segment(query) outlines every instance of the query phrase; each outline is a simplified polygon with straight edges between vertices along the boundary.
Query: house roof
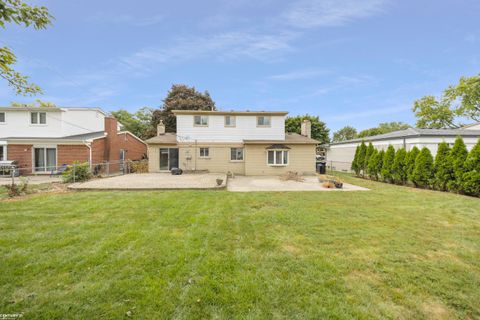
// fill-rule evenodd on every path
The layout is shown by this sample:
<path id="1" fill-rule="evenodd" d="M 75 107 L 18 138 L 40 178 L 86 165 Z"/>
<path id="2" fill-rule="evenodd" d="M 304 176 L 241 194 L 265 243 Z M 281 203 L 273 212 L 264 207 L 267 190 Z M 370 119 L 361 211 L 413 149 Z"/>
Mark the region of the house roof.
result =
<path id="1" fill-rule="evenodd" d="M 248 111 L 250 110 L 242 111 L 216 111 L 196 110 L 173 110 L 172 112 L 176 115 L 273 115 L 284 116 L 288 114 L 288 112 L 284 111 Z"/>
<path id="2" fill-rule="evenodd" d="M 30 107 L 26 106 L 22 107 L 13 107 L 9 106 L 5 107 L 0 106 L 0 111 L 47 111 L 52 112 L 73 111 L 96 111 L 101 113 L 107 117 L 107 113 L 100 108 L 96 107 L 90 107 L 92 108 L 86 107 Z"/>
<path id="3" fill-rule="evenodd" d="M 177 137 L 176 133 L 164 133 L 166 134 L 156 136 L 146 140 L 144 141 L 148 144 L 176 144 L 177 142 Z"/>
<path id="4" fill-rule="evenodd" d="M 480 126 L 480 122 L 476 122 L 478 123 L 475 123 L 468 125 L 463 126 L 461 129 L 466 129 L 477 126 Z"/>
<path id="5" fill-rule="evenodd" d="M 317 144 L 321 143 L 317 140 L 303 136 L 297 133 L 286 133 L 285 136 L 285 140 L 244 140 L 245 145 L 246 144 L 287 144 L 285 145 L 292 144 Z"/>
<path id="6" fill-rule="evenodd" d="M 99 131 L 97 132 L 93 132 L 82 134 L 73 135 L 60 137 L 8 137 L 2 138 L 0 139 L 9 140 L 58 140 L 79 141 L 84 141 L 102 137 L 106 136 L 104 131 Z"/>
<path id="7" fill-rule="evenodd" d="M 480 130 L 458 129 L 432 129 L 410 128 L 405 129 L 384 134 L 361 138 L 353 139 L 345 141 L 333 143 L 329 145 L 335 145 L 351 143 L 359 142 L 364 141 L 376 141 L 381 140 L 400 139 L 414 137 L 454 137 L 458 136 L 467 137 L 480 137 Z"/>

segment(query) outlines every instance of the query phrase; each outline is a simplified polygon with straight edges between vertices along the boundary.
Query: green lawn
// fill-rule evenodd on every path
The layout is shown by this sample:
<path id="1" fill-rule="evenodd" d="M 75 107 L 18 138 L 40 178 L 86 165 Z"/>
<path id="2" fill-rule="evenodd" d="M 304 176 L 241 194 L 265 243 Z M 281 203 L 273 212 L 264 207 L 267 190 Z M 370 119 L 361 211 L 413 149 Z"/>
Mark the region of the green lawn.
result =
<path id="1" fill-rule="evenodd" d="M 17 200 L 0 201 L 0 314 L 24 312 L 25 318 L 62 318 L 93 319 L 130 317 L 139 319 L 156 318 L 178 319 L 223 318 L 340 318 L 344 319 L 397 318 L 403 319 L 480 318 L 480 199 L 395 186 L 346 177 L 346 180 L 373 189 L 365 192 L 238 193 L 221 191 L 114 192 L 85 192 L 62 194 L 36 194 Z"/>

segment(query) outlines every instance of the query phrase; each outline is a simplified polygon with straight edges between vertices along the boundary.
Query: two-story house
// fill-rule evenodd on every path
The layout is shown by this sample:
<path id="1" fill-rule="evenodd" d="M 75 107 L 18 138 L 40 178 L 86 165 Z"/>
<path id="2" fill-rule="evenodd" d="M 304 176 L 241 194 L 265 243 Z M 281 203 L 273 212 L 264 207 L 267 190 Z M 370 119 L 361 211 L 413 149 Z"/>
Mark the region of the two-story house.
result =
<path id="1" fill-rule="evenodd" d="M 150 172 L 161 172 L 177 168 L 189 171 L 230 172 L 242 175 L 280 175 L 288 171 L 298 172 L 302 174 L 315 174 L 315 152 L 318 141 L 311 138 L 311 123 L 307 121 L 302 122 L 302 134 L 292 133 L 285 133 L 285 117 L 288 112 L 220 111 L 202 111 L 178 110 L 174 112 L 177 122 L 177 133 L 165 133 L 165 126 L 161 123 L 158 127 L 157 136 L 147 140 Z"/>
<path id="2" fill-rule="evenodd" d="M 106 161 L 118 161 L 124 159 L 138 160 L 146 154 L 146 144 L 131 133 L 126 131 L 119 131 L 120 127 L 115 118 L 110 117 L 101 110 L 96 108 L 16 107 L 0 107 L 0 161 L 12 160 L 17 161 L 22 174 L 33 174 L 49 173 L 57 167 L 66 164 L 70 164 L 74 161 L 88 162 L 94 164 Z"/>

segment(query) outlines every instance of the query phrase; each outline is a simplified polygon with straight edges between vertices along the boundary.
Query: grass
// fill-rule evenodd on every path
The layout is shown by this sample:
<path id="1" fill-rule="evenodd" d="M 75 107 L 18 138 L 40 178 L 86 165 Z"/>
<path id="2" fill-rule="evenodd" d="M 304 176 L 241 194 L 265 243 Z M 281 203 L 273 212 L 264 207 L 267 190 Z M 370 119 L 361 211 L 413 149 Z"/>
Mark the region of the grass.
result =
<path id="1" fill-rule="evenodd" d="M 229 318 L 327 318 L 350 319 L 392 318 L 403 319 L 480 318 L 480 199 L 390 185 L 343 176 L 344 180 L 373 189 L 361 192 L 237 193 L 220 191 L 110 192 L 84 192 L 61 194 L 34 194 L 18 200 L 0 201 L 0 313 L 24 313 L 25 317 L 46 319 L 65 318 L 87 319 L 100 318 L 164 318 L 168 319 Z"/>

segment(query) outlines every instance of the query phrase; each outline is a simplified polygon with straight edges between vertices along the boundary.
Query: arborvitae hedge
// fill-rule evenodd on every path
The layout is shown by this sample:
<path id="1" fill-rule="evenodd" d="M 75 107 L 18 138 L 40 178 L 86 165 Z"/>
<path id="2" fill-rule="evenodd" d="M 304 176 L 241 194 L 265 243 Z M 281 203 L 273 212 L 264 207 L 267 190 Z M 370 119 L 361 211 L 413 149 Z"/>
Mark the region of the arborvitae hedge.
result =
<path id="1" fill-rule="evenodd" d="M 369 158 L 369 160 L 367 166 L 367 171 L 370 178 L 370 179 L 377 180 L 378 180 L 377 164 L 376 162 L 378 159 L 378 152 L 375 148 Z"/>
<path id="2" fill-rule="evenodd" d="M 480 138 L 477 143 L 467 156 L 465 163 L 465 171 L 467 171 L 463 174 L 462 185 L 462 189 L 466 194 L 474 196 L 480 196 Z"/>
<path id="3" fill-rule="evenodd" d="M 355 155 L 351 165 L 351 170 L 354 171 L 357 176 L 358 176 L 360 171 L 359 170 L 358 160 L 360 148 L 360 146 L 357 146 L 355 153 Z"/>
<path id="4" fill-rule="evenodd" d="M 417 157 L 415 161 L 415 165 L 414 170 L 412 176 L 412 180 L 415 185 L 423 188 L 430 187 L 434 176 L 433 165 L 433 158 L 431 153 L 429 149 L 424 146 Z"/>
<path id="5" fill-rule="evenodd" d="M 402 185 L 406 183 L 407 179 L 406 160 L 407 154 L 406 149 L 402 148 L 396 152 L 395 157 L 392 168 L 394 182 L 398 184 L 402 184 Z"/>
<path id="6" fill-rule="evenodd" d="M 407 177 L 408 181 L 413 181 L 413 173 L 415 166 L 415 162 L 416 158 L 420 152 L 420 151 L 415 145 L 407 154 L 406 161 L 406 165 Z"/>
<path id="7" fill-rule="evenodd" d="M 462 138 L 458 137 L 455 141 L 454 145 L 451 150 L 447 158 L 448 164 L 453 170 L 453 174 L 454 178 L 447 182 L 447 187 L 449 191 L 456 192 L 462 192 L 462 184 L 461 182 L 463 178 L 463 174 L 465 173 L 465 161 L 467 157 L 468 152 Z"/>
<path id="8" fill-rule="evenodd" d="M 366 150 L 366 154 L 365 158 L 364 169 L 365 172 L 364 173 L 365 175 L 369 173 L 368 169 L 368 165 L 371 157 L 375 150 L 375 149 L 372 143 L 370 142 Z"/>
<path id="9" fill-rule="evenodd" d="M 382 177 L 385 182 L 389 182 L 389 183 L 393 182 L 393 165 L 395 157 L 395 150 L 393 146 L 389 145 L 386 152 L 383 160 L 383 164 L 381 172 Z"/>
<path id="10" fill-rule="evenodd" d="M 450 146 L 445 142 L 443 142 L 438 145 L 438 150 L 435 158 L 434 167 L 435 174 L 434 177 L 434 185 L 436 189 L 443 191 L 447 191 L 447 183 L 454 178 L 452 164 L 448 161 L 448 157 L 450 152 Z"/>
<path id="11" fill-rule="evenodd" d="M 382 150 L 378 152 L 376 162 L 376 171 L 378 176 L 378 180 L 384 179 L 381 176 L 382 169 L 385 155 L 385 151 L 383 150 Z"/>
<path id="12" fill-rule="evenodd" d="M 358 168 L 360 173 L 361 171 L 362 175 L 363 177 L 365 173 L 365 166 L 366 168 L 365 162 L 367 147 L 363 141 L 362 142 L 360 146 L 357 162 Z"/>

